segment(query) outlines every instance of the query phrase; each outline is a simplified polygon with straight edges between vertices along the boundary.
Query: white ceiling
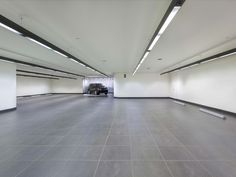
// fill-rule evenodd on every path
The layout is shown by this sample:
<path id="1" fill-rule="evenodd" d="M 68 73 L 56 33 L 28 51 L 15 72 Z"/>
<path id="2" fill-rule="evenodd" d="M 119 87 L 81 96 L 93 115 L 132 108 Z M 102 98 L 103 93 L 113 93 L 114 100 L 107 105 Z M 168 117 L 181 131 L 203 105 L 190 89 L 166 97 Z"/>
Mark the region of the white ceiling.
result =
<path id="1" fill-rule="evenodd" d="M 130 72 L 134 69 L 151 37 L 163 16 L 170 3 L 170 0 L 97 0 L 62 0 L 58 1 L 54 0 L 23 0 L 19 1 L 15 0 L 5 0 L 0 2 L 0 13 L 29 30 L 63 49 L 79 58 L 83 61 L 107 74 L 111 74 L 115 72 Z M 6 38 L 1 43 L 1 48 L 12 50 L 25 55 L 37 58 L 37 62 L 41 62 L 46 61 L 48 65 L 52 64 L 65 67 L 83 74 L 95 74 L 70 61 L 66 61 L 66 59 L 23 38 L 14 34 L 4 34 L 10 32 L 1 30 L 1 37 Z"/>
<path id="2" fill-rule="evenodd" d="M 236 47 L 236 24 L 234 23 L 236 15 L 236 0 L 186 0 L 183 6 L 162 36 L 142 66 L 140 67 L 139 72 L 160 72 L 198 60 Z M 156 60 L 162 57 L 162 61 Z"/>
<path id="3" fill-rule="evenodd" d="M 125 72 L 129 73 L 133 72 L 155 30 L 167 9 L 171 0 L 0 0 L 0 13 L 6 17 L 68 52 L 97 69 L 107 74 L 112 74 L 118 72 Z M 235 47 L 236 41 L 236 26 L 234 22 L 236 4 L 236 0 L 186 0 L 180 11 L 162 36 L 141 67 L 137 72 L 160 72 L 194 60 L 200 59 L 206 56 L 230 49 Z M 96 73 L 81 66 L 59 55 L 7 30 L 0 28 L 0 55 L 2 55 L 55 68 L 86 75 L 96 75 Z M 160 61 L 156 59 L 164 58 Z"/>

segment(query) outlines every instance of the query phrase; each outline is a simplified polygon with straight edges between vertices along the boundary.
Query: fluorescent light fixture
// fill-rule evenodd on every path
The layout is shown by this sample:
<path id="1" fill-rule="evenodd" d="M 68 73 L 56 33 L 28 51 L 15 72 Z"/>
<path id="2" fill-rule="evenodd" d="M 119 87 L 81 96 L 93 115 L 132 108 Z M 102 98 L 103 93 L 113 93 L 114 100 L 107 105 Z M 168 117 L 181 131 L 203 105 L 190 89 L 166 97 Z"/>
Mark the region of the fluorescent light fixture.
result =
<path id="1" fill-rule="evenodd" d="M 182 70 L 194 67 L 195 66 L 199 65 L 199 63 L 196 63 L 196 64 L 185 67 L 180 69 L 181 70 Z"/>
<path id="2" fill-rule="evenodd" d="M 31 65 L 29 65 L 20 63 L 16 63 L 23 66 L 27 66 L 27 67 Z"/>
<path id="3" fill-rule="evenodd" d="M 152 49 L 155 45 L 158 40 L 159 40 L 160 36 L 159 33 L 152 42 L 148 49 L 148 50 L 152 50 Z"/>
<path id="4" fill-rule="evenodd" d="M 88 67 L 87 68 L 93 71 L 97 71 L 93 69 L 94 68 Z"/>
<path id="5" fill-rule="evenodd" d="M 201 62 L 202 64 L 206 63 L 219 59 L 223 58 L 234 55 L 236 54 L 236 52 L 232 52 L 234 53 L 228 53 L 230 54 L 223 55 L 219 57 L 208 60 Z"/>
<path id="6" fill-rule="evenodd" d="M 21 35 L 21 33 L 14 29 L 0 22 L 0 26 L 8 30 L 17 34 Z"/>
<path id="7" fill-rule="evenodd" d="M 137 70 L 136 69 L 132 75 L 134 76 Z"/>
<path id="8" fill-rule="evenodd" d="M 146 58 L 150 52 L 148 51 L 147 51 L 140 62 L 139 63 L 135 70 L 133 74 L 134 75 L 137 71 Z"/>
<path id="9" fill-rule="evenodd" d="M 4 60 L 2 61 L 4 62 L 14 64 L 16 63 L 10 61 Z"/>
<path id="10" fill-rule="evenodd" d="M 163 33 L 166 29 L 177 13 L 181 7 L 182 6 L 175 6 L 172 11 L 169 15 L 165 22 L 161 28 L 158 34 L 160 35 L 163 34 Z"/>
<path id="11" fill-rule="evenodd" d="M 170 73 L 175 72 L 181 70 L 188 69 L 186 68 L 191 68 L 200 64 L 204 64 L 210 62 L 220 59 L 230 56 L 234 55 L 236 54 L 235 49 L 236 51 L 236 48 L 229 50 L 225 52 L 220 53 L 210 57 L 205 58 L 200 60 L 187 65 L 183 66 L 161 73 L 161 75 Z"/>
<path id="12" fill-rule="evenodd" d="M 77 60 L 70 58 L 70 60 L 75 61 L 73 62 L 79 63 Z"/>
<path id="13" fill-rule="evenodd" d="M 148 51 L 147 51 L 140 62 L 140 64 L 143 63 L 143 62 L 146 58 L 150 52 Z"/>
<path id="14" fill-rule="evenodd" d="M 69 57 L 65 55 L 60 52 L 59 52 L 55 50 L 53 50 L 54 52 L 64 57 Z"/>
<path id="15" fill-rule="evenodd" d="M 134 75 L 137 71 L 140 66 L 140 64 L 142 64 L 146 58 L 157 42 L 158 41 L 160 37 L 164 32 L 175 16 L 178 12 L 180 10 L 181 6 L 174 6 L 174 7 L 166 19 L 164 23 L 161 27 L 154 39 L 151 43 L 151 44 L 148 48 L 148 49 L 145 54 L 141 60 L 139 64 L 136 68 L 133 74 Z"/>
<path id="16" fill-rule="evenodd" d="M 28 39 L 33 42 L 46 48 L 50 50 L 51 50 L 51 48 L 37 41 L 36 40 L 29 37 L 25 37 Z"/>
<path id="17" fill-rule="evenodd" d="M 81 63 L 79 63 L 80 65 L 85 67 L 85 65 Z"/>
<path id="18" fill-rule="evenodd" d="M 175 6 L 172 11 L 169 15 L 165 22 L 162 26 L 160 30 L 152 42 L 148 49 L 148 50 L 152 50 L 156 43 L 159 39 L 162 34 L 163 34 L 166 29 L 177 13 L 181 7 L 179 6 Z"/>
<path id="19" fill-rule="evenodd" d="M 230 56 L 236 54 L 236 52 L 232 52 L 234 53 L 230 53 L 219 57 L 220 58 L 222 58 Z"/>
<path id="20" fill-rule="evenodd" d="M 201 62 L 201 64 L 207 63 L 218 59 L 220 58 L 215 58 Z"/>

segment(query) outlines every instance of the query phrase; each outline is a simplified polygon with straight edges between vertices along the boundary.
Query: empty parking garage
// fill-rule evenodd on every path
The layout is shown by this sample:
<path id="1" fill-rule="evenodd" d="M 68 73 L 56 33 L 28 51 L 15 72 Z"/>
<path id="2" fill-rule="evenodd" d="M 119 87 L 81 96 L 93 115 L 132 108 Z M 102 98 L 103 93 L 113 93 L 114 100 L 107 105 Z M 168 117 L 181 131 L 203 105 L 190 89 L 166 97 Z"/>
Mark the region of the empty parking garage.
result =
<path id="1" fill-rule="evenodd" d="M 0 0 L 0 150 L 0 177 L 236 177 L 236 70 L 235 25 L 233 21 L 235 14 L 236 2 L 232 0 L 106 0 L 24 0 L 19 1 Z"/>

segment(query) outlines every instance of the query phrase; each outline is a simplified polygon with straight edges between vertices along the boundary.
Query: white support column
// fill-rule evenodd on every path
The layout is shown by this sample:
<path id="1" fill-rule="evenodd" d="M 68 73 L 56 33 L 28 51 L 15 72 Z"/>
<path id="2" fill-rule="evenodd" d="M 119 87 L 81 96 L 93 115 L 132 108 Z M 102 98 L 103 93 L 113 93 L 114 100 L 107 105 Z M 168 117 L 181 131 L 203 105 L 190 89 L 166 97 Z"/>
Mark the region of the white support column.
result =
<path id="1" fill-rule="evenodd" d="M 6 62 L 2 61 L 0 61 L 0 111 L 11 109 L 16 107 L 16 65 L 13 63 Z"/>

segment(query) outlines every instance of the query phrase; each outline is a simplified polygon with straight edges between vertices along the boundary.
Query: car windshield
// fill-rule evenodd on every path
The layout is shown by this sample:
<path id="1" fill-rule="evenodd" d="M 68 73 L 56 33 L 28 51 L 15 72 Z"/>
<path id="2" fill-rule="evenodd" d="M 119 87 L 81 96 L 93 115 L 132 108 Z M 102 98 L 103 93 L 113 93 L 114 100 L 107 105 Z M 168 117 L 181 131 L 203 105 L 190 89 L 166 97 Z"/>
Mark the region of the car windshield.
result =
<path id="1" fill-rule="evenodd" d="M 96 84 L 90 84 L 89 88 L 90 87 L 102 87 L 102 84 L 98 84 L 100 83 Z"/>

